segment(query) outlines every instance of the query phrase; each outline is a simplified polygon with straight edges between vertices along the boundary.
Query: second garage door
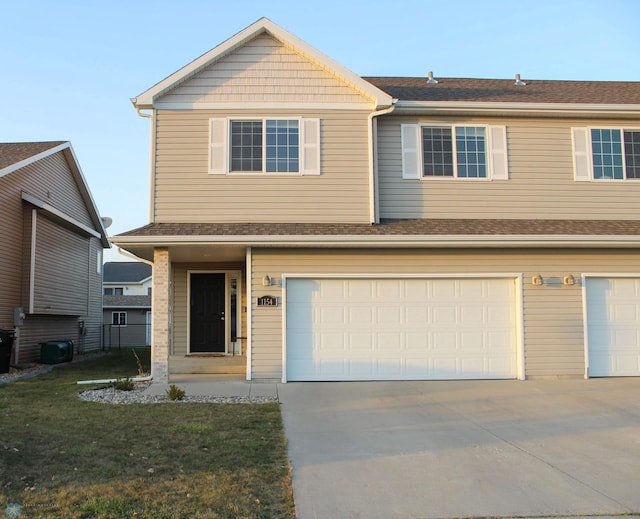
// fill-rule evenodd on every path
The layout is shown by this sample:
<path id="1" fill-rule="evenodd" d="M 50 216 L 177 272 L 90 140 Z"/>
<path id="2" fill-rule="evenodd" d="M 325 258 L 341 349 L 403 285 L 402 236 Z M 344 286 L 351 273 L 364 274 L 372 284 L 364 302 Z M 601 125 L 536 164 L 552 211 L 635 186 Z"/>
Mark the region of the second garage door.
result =
<path id="1" fill-rule="evenodd" d="M 449 279 L 322 279 L 292 278 L 286 281 L 286 379 L 292 381 L 483 379 L 517 378 L 517 335 L 514 279 Z"/>
<path id="2" fill-rule="evenodd" d="M 618 376 L 640 376 L 640 278 L 605 278 L 593 277 L 586 280 L 588 354 L 589 358 L 589 375 L 595 377 Z"/>

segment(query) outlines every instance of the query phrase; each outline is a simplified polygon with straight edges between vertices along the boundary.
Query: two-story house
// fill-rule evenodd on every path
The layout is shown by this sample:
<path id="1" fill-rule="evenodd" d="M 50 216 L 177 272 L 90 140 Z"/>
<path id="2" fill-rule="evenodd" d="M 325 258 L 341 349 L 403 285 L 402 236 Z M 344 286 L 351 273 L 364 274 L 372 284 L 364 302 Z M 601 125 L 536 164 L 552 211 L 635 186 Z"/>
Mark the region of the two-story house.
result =
<path id="1" fill-rule="evenodd" d="M 151 309 L 152 275 L 151 265 L 141 262 L 104 262 L 103 270 L 103 343 L 106 348 L 129 346 L 147 346 L 151 344 Z"/>
<path id="2" fill-rule="evenodd" d="M 101 347 L 102 313 L 102 275 L 103 249 L 110 247 L 105 228 L 71 144 L 63 141 L 40 142 L 0 143 L 0 284 L 0 328 L 12 330 L 15 334 L 11 364 L 21 364 L 40 360 L 40 343 L 49 341 L 73 340 L 75 352 L 97 350 Z"/>
<path id="3" fill-rule="evenodd" d="M 134 107 L 151 121 L 151 223 L 112 238 L 117 245 L 153 263 L 153 376 L 164 383 L 173 372 L 204 372 L 220 355 L 244 354 L 247 378 L 296 381 L 638 376 L 640 367 L 640 83 L 470 79 L 423 77 L 360 77 L 267 19 L 261 19 L 133 99 Z"/>

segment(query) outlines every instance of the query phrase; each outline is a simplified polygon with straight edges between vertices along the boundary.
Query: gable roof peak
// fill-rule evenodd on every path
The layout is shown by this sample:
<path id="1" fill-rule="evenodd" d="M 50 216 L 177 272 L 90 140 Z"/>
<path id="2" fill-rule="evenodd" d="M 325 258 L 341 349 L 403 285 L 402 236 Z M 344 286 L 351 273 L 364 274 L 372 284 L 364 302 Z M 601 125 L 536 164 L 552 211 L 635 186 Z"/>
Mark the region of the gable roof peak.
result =
<path id="1" fill-rule="evenodd" d="M 291 47 L 301 54 L 319 63 L 346 82 L 363 92 L 375 102 L 376 108 L 389 107 L 394 99 L 387 93 L 314 48 L 310 45 L 264 16 L 252 24 L 194 60 L 130 101 L 139 109 L 152 109 L 156 100 L 185 81 L 261 34 L 266 33 L 282 43 Z"/>

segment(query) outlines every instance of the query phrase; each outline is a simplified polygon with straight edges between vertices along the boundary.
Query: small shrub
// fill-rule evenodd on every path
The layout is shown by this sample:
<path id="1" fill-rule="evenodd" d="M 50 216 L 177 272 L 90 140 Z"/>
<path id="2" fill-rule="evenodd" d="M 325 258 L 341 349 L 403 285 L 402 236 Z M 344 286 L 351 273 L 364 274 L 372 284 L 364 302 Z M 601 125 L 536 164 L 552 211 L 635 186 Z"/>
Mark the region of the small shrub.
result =
<path id="1" fill-rule="evenodd" d="M 166 392 L 169 399 L 173 401 L 179 400 L 183 400 L 186 394 L 186 392 L 185 391 L 174 384 L 172 384 L 168 390 Z"/>
<path id="2" fill-rule="evenodd" d="M 124 379 L 119 379 L 114 382 L 113 383 L 113 387 L 118 390 L 123 391 L 132 391 L 135 387 L 135 385 L 133 381 L 129 378 L 122 378 Z"/>

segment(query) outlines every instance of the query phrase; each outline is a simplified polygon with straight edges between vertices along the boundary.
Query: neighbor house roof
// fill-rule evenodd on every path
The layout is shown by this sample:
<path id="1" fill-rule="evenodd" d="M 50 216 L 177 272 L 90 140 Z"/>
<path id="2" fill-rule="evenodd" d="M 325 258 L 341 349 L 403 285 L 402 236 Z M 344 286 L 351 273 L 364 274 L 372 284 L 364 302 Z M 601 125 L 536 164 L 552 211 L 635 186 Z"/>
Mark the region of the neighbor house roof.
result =
<path id="1" fill-rule="evenodd" d="M 12 171 L 39 159 L 40 154 L 48 155 L 50 153 L 43 153 L 66 143 L 63 141 L 53 141 L 51 142 L 29 142 L 7 143 L 0 143 L 0 176 L 9 173 L 4 171 L 11 168 Z"/>
<path id="2" fill-rule="evenodd" d="M 103 282 L 112 283 L 138 283 L 143 281 L 151 276 L 152 270 L 150 265 L 142 262 L 105 262 L 103 270 Z"/>
<path id="3" fill-rule="evenodd" d="M 99 234 L 102 245 L 105 249 L 110 247 L 105 227 L 73 149 L 69 141 L 52 141 L 50 142 L 34 142 L 0 143 L 0 177 L 10 174 L 58 152 L 62 153 L 73 176 L 80 194 L 88 211 L 97 236 Z M 29 201 L 38 204 L 41 209 L 57 213 L 56 209 L 44 201 L 39 201 L 34 197 L 29 197 Z"/>
<path id="4" fill-rule="evenodd" d="M 130 296 L 122 295 L 113 296 L 105 295 L 103 298 L 103 308 L 151 308 L 151 297 L 144 295 L 134 295 Z"/>
<path id="5" fill-rule="evenodd" d="M 430 101 L 487 103 L 491 102 L 510 103 L 594 104 L 640 105 L 640 82 L 604 81 L 571 81 L 523 79 L 524 86 L 517 86 L 514 79 L 437 78 L 437 84 L 429 84 L 426 77 L 363 77 L 369 82 L 400 101 Z"/>

